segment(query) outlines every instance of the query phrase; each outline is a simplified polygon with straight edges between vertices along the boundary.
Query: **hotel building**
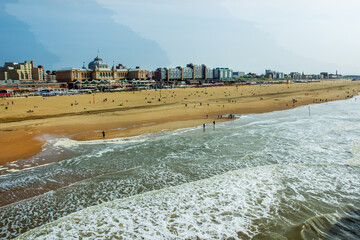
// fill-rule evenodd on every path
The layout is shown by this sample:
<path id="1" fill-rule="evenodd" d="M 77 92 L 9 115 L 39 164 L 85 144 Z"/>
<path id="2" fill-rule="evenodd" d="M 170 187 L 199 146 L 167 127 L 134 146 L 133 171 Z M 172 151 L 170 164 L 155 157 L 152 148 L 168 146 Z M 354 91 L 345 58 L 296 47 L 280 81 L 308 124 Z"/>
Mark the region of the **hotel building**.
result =
<path id="1" fill-rule="evenodd" d="M 216 80 L 221 81 L 228 80 L 232 80 L 233 78 L 233 71 L 231 69 L 227 68 L 216 68 L 215 67 L 214 72 L 213 78 Z"/>
<path id="2" fill-rule="evenodd" d="M 117 67 L 114 66 L 110 69 L 107 63 L 98 56 L 92 61 L 88 64 L 88 68 L 85 67 L 85 63 L 81 69 L 72 68 L 59 70 L 56 71 L 56 77 L 57 81 L 61 82 L 65 82 L 69 83 L 70 82 L 80 81 L 103 80 L 110 80 L 116 81 L 128 79 L 146 79 L 148 75 L 148 71 L 146 70 L 140 69 L 140 67 L 136 67 L 135 69 L 128 69 L 120 63 Z"/>
<path id="3" fill-rule="evenodd" d="M 194 80 L 212 80 L 213 78 L 213 69 L 205 67 L 207 66 L 203 64 L 201 65 L 196 65 L 191 63 L 186 65 L 186 67 L 166 68 L 159 68 L 155 71 L 154 75 L 154 79 L 158 81 L 162 81 L 173 82 L 177 81 Z"/>

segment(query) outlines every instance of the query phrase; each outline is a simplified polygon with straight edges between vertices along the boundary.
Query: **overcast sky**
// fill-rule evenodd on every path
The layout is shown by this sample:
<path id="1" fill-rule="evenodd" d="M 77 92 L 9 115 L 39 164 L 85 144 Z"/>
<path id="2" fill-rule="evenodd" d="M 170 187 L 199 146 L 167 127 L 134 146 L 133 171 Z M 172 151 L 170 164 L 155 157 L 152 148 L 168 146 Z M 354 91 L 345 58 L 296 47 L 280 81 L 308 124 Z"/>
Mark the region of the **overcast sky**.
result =
<path id="1" fill-rule="evenodd" d="M 188 63 L 206 64 L 211 67 L 229 67 L 236 71 L 263 73 L 265 69 L 287 72 L 295 71 L 309 73 L 318 73 L 323 71 L 346 74 L 360 74 L 360 30 L 358 26 L 360 22 L 360 1 L 355 0 L 207 0 L 52 0 L 2 0 L 0 4 L 0 29 L 1 33 L 0 44 L 4 47 L 0 56 L 0 65 L 7 61 L 22 61 L 33 58 L 37 65 L 44 65 L 46 69 L 56 70 L 66 67 L 81 67 L 85 61 L 87 65 L 100 51 L 100 56 L 111 65 L 121 63 L 129 67 L 139 66 L 152 70 L 158 67 L 168 67 L 183 66 Z"/>

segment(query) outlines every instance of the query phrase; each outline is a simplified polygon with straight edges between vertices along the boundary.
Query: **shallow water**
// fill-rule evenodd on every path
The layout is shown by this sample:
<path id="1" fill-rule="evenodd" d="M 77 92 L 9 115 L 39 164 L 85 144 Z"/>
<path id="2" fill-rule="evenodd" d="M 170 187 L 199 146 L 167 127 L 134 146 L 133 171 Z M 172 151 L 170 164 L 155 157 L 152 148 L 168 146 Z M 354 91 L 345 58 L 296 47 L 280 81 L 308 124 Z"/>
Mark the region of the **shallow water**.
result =
<path id="1" fill-rule="evenodd" d="M 306 106 L 290 110 L 261 114 L 244 115 L 234 121 L 210 126 L 203 132 L 201 127 L 121 139 L 80 142 L 62 138 L 49 138 L 46 147 L 40 158 L 47 164 L 0 176 L 0 195 L 2 206 L 0 210 L 0 238 L 12 238 L 26 232 L 21 238 L 26 239 L 42 238 L 77 239 L 81 236 L 95 239 L 114 238 L 137 239 L 143 237 L 147 239 L 191 238 L 220 239 L 231 237 L 242 239 L 304 239 L 325 238 L 355 239 L 360 230 L 359 226 L 349 224 L 358 217 L 360 186 L 359 166 L 360 158 L 360 104 L 353 99 L 314 105 Z M 54 153 L 63 153 L 54 160 Z"/>

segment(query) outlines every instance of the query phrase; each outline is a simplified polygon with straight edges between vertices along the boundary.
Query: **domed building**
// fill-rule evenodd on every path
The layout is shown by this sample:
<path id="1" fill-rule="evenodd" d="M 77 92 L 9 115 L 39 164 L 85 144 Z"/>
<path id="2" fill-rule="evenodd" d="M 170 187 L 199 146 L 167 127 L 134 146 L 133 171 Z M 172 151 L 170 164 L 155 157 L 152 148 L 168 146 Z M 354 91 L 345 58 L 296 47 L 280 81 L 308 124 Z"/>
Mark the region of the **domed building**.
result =
<path id="1" fill-rule="evenodd" d="M 74 68 L 70 68 L 59 70 L 58 69 L 56 73 L 56 77 L 58 81 L 70 83 L 71 82 L 80 81 L 82 82 L 96 80 L 106 80 L 112 82 L 127 79 L 146 79 L 148 72 L 147 70 L 144 70 L 137 67 L 134 69 L 129 69 L 124 66 L 120 63 L 117 67 L 114 66 L 110 69 L 105 61 L 104 61 L 97 55 L 92 62 L 88 63 L 88 69 L 86 69 L 84 61 L 84 66 L 80 69 Z"/>
<path id="2" fill-rule="evenodd" d="M 89 63 L 88 68 L 92 70 L 93 70 L 100 69 L 98 70 L 105 69 L 109 69 L 108 66 L 109 65 L 98 56 L 100 55 L 97 55 L 97 56 L 93 61 Z"/>

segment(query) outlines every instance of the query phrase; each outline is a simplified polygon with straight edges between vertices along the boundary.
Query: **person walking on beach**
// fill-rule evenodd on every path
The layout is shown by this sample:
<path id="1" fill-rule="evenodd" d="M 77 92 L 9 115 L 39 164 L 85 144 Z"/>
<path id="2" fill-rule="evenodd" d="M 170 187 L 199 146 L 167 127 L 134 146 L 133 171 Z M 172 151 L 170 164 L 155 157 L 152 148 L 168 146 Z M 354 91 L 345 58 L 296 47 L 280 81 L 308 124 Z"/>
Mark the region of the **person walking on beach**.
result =
<path id="1" fill-rule="evenodd" d="M 102 131 L 103 138 L 105 138 L 105 131 Z"/>

